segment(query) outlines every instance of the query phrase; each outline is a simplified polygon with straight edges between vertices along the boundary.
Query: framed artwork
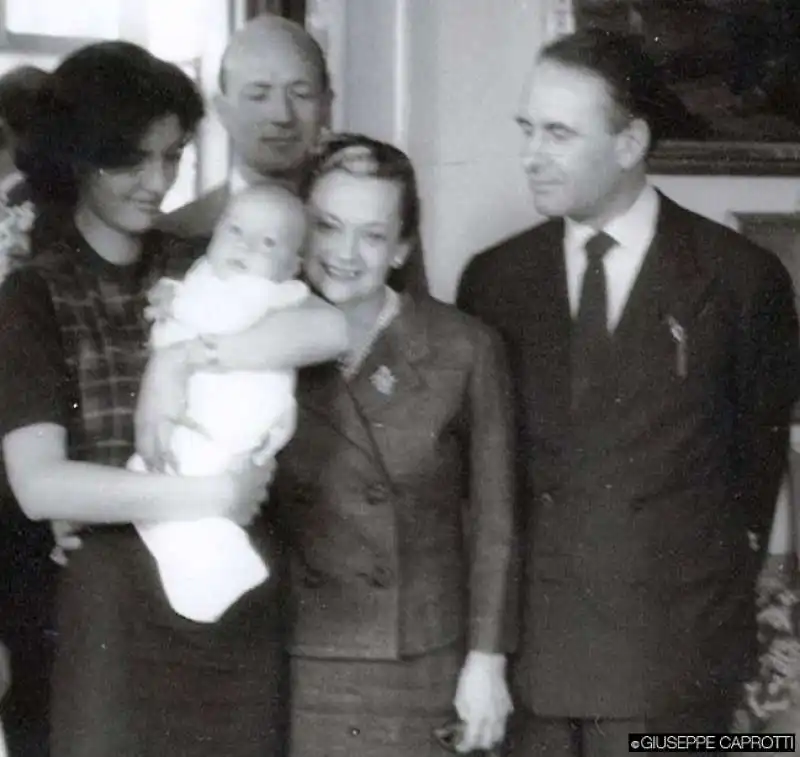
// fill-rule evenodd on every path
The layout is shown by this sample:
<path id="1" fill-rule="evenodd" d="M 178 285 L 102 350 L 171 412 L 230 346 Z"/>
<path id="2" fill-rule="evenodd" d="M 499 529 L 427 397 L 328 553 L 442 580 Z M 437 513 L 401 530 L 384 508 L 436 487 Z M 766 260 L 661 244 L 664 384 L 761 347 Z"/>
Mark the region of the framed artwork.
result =
<path id="1" fill-rule="evenodd" d="M 675 102 L 670 105 L 669 132 L 650 160 L 653 174 L 800 175 L 800 9 L 798 0 L 571 0 L 575 28 L 597 27 L 636 34 L 642 36 L 646 47 L 665 73 L 665 83 Z"/>

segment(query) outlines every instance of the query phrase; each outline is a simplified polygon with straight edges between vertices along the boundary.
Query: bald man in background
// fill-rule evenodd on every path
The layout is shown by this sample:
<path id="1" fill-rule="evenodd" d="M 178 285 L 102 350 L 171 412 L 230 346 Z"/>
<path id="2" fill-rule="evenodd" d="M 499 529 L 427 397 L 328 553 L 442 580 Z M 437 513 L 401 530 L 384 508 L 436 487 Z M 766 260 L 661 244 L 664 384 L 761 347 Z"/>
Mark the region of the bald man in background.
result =
<path id="1" fill-rule="evenodd" d="M 322 50 L 310 34 L 296 23 L 273 14 L 264 14 L 253 19 L 233 35 L 223 55 L 219 77 L 219 90 L 214 99 L 215 109 L 231 140 L 233 167 L 228 182 L 162 218 L 159 227 L 184 236 L 206 236 L 210 234 L 231 194 L 265 180 L 276 180 L 290 188 L 297 187 L 304 165 L 329 120 L 332 95 L 327 67 Z"/>
<path id="2" fill-rule="evenodd" d="M 326 64 L 320 47 L 300 25 L 273 14 L 264 14 L 253 19 L 233 35 L 223 55 L 219 77 L 220 91 L 215 97 L 215 106 L 232 142 L 234 165 L 229 181 L 159 220 L 158 228 L 181 236 L 209 238 L 232 194 L 258 182 L 276 180 L 289 188 L 294 188 L 328 118 L 331 95 Z M 271 355 L 270 368 L 279 369 L 315 364 L 330 359 L 330 344 L 340 343 L 344 354 L 349 344 L 342 314 L 315 296 L 299 307 L 272 312 L 249 330 L 215 339 L 212 351 L 219 364 L 245 369 L 264 369 L 262 355 Z M 167 449 L 174 417 L 180 417 L 185 397 L 186 357 L 178 350 L 161 350 L 149 363 L 143 381 L 142 400 L 137 408 L 136 425 L 137 451 L 147 460 L 159 459 L 159 450 Z M 304 334 L 304 339 L 287 339 L 286 334 Z M 256 338 L 260 348 L 252 347 Z"/>

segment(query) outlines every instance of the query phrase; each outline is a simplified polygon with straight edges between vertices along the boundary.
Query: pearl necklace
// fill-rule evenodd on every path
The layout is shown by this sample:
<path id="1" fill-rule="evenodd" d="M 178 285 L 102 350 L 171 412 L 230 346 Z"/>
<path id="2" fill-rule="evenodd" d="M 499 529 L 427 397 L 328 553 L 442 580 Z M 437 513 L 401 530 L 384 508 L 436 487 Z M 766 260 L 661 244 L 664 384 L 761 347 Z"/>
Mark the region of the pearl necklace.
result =
<path id="1" fill-rule="evenodd" d="M 385 300 L 380 312 L 362 347 L 357 351 L 346 356 L 339 361 L 339 368 L 345 380 L 350 380 L 358 371 L 377 340 L 400 312 L 400 296 L 394 290 L 387 286 Z"/>

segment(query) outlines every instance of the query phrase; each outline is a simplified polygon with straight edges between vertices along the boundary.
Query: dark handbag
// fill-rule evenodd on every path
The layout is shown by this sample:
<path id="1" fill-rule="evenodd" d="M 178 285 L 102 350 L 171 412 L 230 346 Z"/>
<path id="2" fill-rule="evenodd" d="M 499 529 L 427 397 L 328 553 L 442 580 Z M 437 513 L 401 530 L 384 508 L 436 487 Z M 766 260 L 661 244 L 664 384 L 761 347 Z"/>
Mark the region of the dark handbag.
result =
<path id="1" fill-rule="evenodd" d="M 743 733 L 756 733 L 768 728 L 772 720 L 800 703 L 800 573 L 798 569 L 797 546 L 793 493 L 787 481 L 781 492 L 784 502 L 778 504 L 777 513 L 781 505 L 788 508 L 787 528 L 790 534 L 789 554 L 769 554 L 756 589 L 756 613 L 759 650 L 757 677 L 744 684 L 742 698 L 734 714 L 732 731 Z"/>

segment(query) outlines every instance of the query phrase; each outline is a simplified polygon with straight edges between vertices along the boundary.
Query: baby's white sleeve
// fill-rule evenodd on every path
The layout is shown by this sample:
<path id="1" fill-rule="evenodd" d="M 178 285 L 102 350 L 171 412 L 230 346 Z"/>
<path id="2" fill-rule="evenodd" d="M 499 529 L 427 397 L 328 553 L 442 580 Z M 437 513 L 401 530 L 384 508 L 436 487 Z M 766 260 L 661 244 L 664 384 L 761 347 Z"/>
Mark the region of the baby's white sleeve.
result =
<path id="1" fill-rule="evenodd" d="M 151 331 L 150 344 L 152 348 L 157 349 L 166 347 L 194 339 L 198 336 L 198 332 L 185 324 L 173 318 L 169 318 L 168 320 L 154 324 Z"/>
<path id="2" fill-rule="evenodd" d="M 175 315 L 180 303 L 187 295 L 185 283 L 177 280 L 165 277 L 158 282 L 157 286 L 163 282 L 172 286 L 174 290 L 174 296 L 171 304 L 170 315 L 165 319 L 154 323 L 151 330 L 150 339 L 151 348 L 163 348 L 198 337 L 197 331 L 188 323 L 177 319 Z"/>
<path id="3" fill-rule="evenodd" d="M 310 291 L 307 285 L 303 282 L 299 280 L 292 280 L 275 285 L 273 290 L 270 295 L 269 304 L 269 310 L 275 310 L 293 307 L 302 304 L 310 295 Z"/>

